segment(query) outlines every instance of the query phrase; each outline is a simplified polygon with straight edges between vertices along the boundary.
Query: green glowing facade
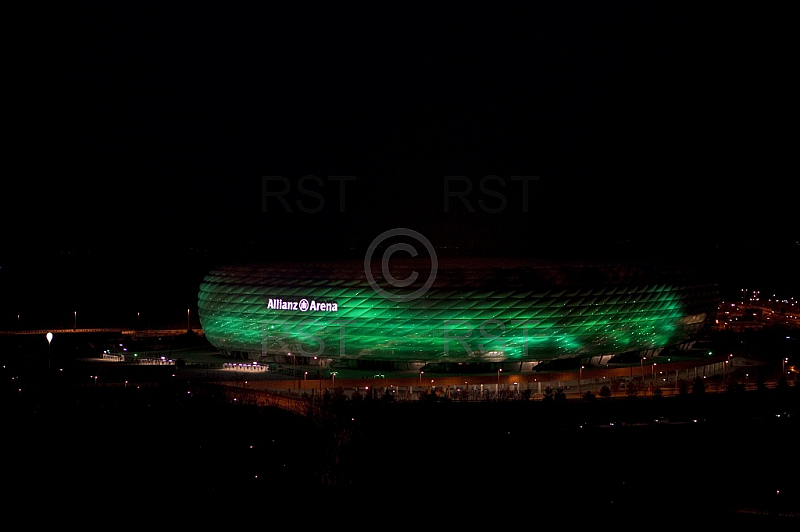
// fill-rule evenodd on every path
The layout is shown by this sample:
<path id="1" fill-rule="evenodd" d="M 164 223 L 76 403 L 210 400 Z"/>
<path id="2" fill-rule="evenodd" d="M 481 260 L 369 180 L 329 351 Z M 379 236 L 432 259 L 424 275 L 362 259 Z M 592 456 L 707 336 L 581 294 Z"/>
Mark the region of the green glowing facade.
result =
<path id="1" fill-rule="evenodd" d="M 367 264 L 356 262 L 241 265 L 224 266 L 207 273 L 199 292 L 199 317 L 207 339 L 225 354 L 252 359 L 292 356 L 403 362 L 487 362 L 542 361 L 567 357 L 589 357 L 655 349 L 687 342 L 713 318 L 718 301 L 717 286 L 682 268 L 643 264 L 549 262 L 449 259 L 433 264 L 391 261 L 385 272 L 379 262 Z"/>

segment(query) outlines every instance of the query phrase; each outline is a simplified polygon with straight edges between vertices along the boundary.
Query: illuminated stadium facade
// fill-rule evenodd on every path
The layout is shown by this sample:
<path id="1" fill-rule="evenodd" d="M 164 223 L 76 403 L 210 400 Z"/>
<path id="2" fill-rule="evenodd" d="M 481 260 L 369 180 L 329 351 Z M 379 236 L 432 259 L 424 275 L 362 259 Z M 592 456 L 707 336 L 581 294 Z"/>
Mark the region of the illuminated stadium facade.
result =
<path id="1" fill-rule="evenodd" d="M 358 366 L 379 363 L 402 367 L 415 363 L 533 363 L 569 358 L 581 360 L 634 352 L 656 355 L 662 348 L 686 346 L 714 317 L 718 300 L 717 285 L 682 267 L 644 263 L 550 262 L 503 260 L 448 259 L 432 263 L 394 260 L 389 264 L 357 262 L 248 264 L 219 267 L 206 275 L 199 289 L 199 316 L 204 333 L 212 345 L 228 356 L 263 361 L 287 362 L 289 356 Z"/>

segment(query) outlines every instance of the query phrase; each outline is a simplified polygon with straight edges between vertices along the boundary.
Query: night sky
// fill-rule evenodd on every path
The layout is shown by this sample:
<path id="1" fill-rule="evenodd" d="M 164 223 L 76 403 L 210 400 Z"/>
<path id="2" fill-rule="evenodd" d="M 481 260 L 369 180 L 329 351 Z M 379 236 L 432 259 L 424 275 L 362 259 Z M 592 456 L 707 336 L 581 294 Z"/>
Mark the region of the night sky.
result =
<path id="1" fill-rule="evenodd" d="M 360 256 L 379 233 L 402 226 L 421 232 L 441 252 L 490 255 L 686 258 L 721 268 L 725 282 L 745 281 L 785 290 L 798 285 L 789 265 L 799 254 L 793 156 L 791 151 L 789 16 L 776 7 L 736 8 L 724 3 L 573 4 L 557 8 L 513 5 L 469 10 L 462 5 L 381 8 L 351 3 L 321 9 L 131 6 L 20 8 L 9 14 L 6 177 L 3 181 L 0 268 L 4 324 L 18 313 L 51 306 L 55 315 L 81 304 L 83 314 L 112 296 L 128 312 L 143 305 L 181 308 L 196 303 L 198 275 L 214 264 L 244 257 L 265 260 Z M 288 211 L 277 197 L 264 195 L 264 175 L 272 193 L 287 187 Z M 455 193 L 473 187 L 464 200 L 443 194 L 447 183 Z"/>

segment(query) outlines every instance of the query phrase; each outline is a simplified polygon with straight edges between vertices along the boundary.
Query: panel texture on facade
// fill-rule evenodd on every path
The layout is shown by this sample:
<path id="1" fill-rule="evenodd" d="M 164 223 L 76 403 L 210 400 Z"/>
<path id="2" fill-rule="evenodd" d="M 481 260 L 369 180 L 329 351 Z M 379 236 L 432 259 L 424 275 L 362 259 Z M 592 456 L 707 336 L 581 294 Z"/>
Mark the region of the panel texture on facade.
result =
<path id="1" fill-rule="evenodd" d="M 432 263 L 392 260 L 389 278 L 379 260 L 366 264 L 359 262 L 250 264 L 222 266 L 206 274 L 199 291 L 199 317 L 206 336 L 214 346 L 226 353 L 240 353 L 252 358 L 290 354 L 311 357 L 409 362 L 468 362 L 541 361 L 566 357 L 585 357 L 660 348 L 688 341 L 714 317 L 718 300 L 717 284 L 682 266 L 638 263 L 452 259 Z"/>

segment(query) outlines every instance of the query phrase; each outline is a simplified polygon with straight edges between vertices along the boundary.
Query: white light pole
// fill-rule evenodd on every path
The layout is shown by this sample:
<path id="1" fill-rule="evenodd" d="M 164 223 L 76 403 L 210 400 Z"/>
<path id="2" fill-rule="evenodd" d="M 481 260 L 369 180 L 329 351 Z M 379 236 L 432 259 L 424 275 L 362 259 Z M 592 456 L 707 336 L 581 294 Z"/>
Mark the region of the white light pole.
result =
<path id="1" fill-rule="evenodd" d="M 190 329 L 190 309 L 187 309 L 187 331 L 191 330 Z"/>
<path id="2" fill-rule="evenodd" d="M 78 329 L 77 328 L 77 311 L 74 311 L 74 330 Z"/>
<path id="3" fill-rule="evenodd" d="M 502 368 L 498 368 L 497 377 L 496 393 L 498 396 L 499 398 L 499 388 L 500 376 L 500 372 L 502 372 Z"/>
<path id="4" fill-rule="evenodd" d="M 50 358 L 51 360 L 50 353 L 50 346 L 53 336 L 54 335 L 50 332 L 46 333 L 46 338 L 48 342 L 48 370 L 50 367 Z"/>

